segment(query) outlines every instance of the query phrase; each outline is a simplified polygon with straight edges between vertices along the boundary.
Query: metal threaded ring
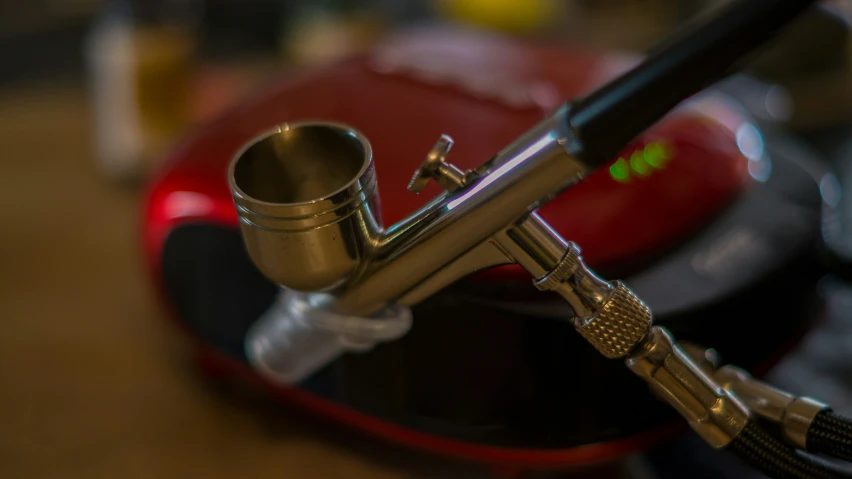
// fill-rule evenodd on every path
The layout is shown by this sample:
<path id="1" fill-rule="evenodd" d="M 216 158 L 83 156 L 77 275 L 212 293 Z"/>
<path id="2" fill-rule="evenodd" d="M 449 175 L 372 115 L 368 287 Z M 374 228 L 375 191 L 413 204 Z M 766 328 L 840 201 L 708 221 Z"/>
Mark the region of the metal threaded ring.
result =
<path id="1" fill-rule="evenodd" d="M 542 291 L 549 291 L 557 288 L 564 278 L 569 277 L 574 270 L 581 264 L 579 247 L 573 243 L 569 243 L 568 249 L 559 262 L 553 269 L 553 270 L 543 277 L 533 282 L 536 288 Z"/>
<path id="2" fill-rule="evenodd" d="M 608 358 L 617 358 L 624 357 L 645 338 L 651 326 L 652 315 L 650 309 L 628 288 L 621 281 L 615 282 L 616 290 L 611 298 L 604 306 L 597 315 L 590 319 L 575 319 L 575 326 L 578 332 L 601 353 Z"/>

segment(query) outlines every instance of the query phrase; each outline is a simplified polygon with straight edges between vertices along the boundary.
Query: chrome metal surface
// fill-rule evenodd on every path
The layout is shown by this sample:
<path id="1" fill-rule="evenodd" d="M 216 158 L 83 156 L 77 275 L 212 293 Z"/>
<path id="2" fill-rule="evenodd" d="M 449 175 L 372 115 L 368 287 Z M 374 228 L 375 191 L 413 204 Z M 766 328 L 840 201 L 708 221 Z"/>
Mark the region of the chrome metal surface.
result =
<path id="1" fill-rule="evenodd" d="M 415 304 L 438 291 L 445 286 L 476 271 L 490 267 L 507 264 L 516 263 L 524 267 L 534 278 L 543 275 L 555 266 L 563 255 L 568 243 L 545 223 L 534 211 L 518 222 L 502 230 L 455 260 L 420 284 L 398 301 L 403 304 Z"/>
<path id="2" fill-rule="evenodd" d="M 469 182 L 472 172 L 466 172 L 446 162 L 446 158 L 453 144 L 453 140 L 449 135 L 443 134 L 430 151 L 422 164 L 415 172 L 408 186 L 408 190 L 419 194 L 425 187 L 431 179 L 435 179 L 446 191 L 454 191 L 464 186 Z"/>
<path id="3" fill-rule="evenodd" d="M 741 369 L 730 365 L 726 365 L 711 373 L 716 381 L 725 389 L 734 393 L 755 414 L 779 425 L 785 439 L 794 446 L 803 449 L 807 448 L 806 439 L 807 431 L 818 413 L 828 408 L 828 405 L 807 397 L 798 397 L 788 392 L 779 389 L 757 380 L 745 371 Z"/>
<path id="4" fill-rule="evenodd" d="M 559 109 L 473 172 L 463 172 L 443 161 L 453 141 L 443 135 L 413 179 L 411 187 L 418 191 L 429 178 L 435 178 L 448 190 L 394 226 L 382 230 L 375 207 L 377 196 L 369 142 L 354 129 L 333 123 L 300 123 L 282 126 L 259 137 L 237 154 L 229 169 L 229 179 L 245 240 L 252 259 L 267 277 L 284 286 L 303 291 L 324 291 L 322 307 L 337 313 L 368 316 L 394 301 L 417 302 L 462 276 L 485 267 L 516 260 L 536 274 L 546 271 L 564 241 L 530 212 L 588 173 L 589 168 L 570 154 L 573 144 L 565 120 L 566 108 Z M 517 246 L 528 239 L 533 243 Z"/>
<path id="5" fill-rule="evenodd" d="M 782 423 L 782 432 L 785 439 L 791 444 L 803 450 L 807 450 L 807 433 L 817 414 L 829 408 L 828 405 L 810 397 L 797 397 L 786 407 L 785 414 Z"/>
<path id="6" fill-rule="evenodd" d="M 721 358 L 719 354 L 715 349 L 707 348 L 692 342 L 686 341 L 678 341 L 679 346 L 687 353 L 706 374 L 713 376 L 716 369 L 721 363 Z"/>
<path id="7" fill-rule="evenodd" d="M 746 425 L 749 419 L 749 411 L 745 404 L 733 394 L 723 388 L 707 375 L 695 361 L 677 345 L 669 332 L 663 328 L 654 325 L 647 337 L 625 360 L 628 368 L 647 382 L 654 393 L 673 407 L 689 422 L 691 428 L 710 445 L 715 448 L 722 448 L 731 442 Z"/>
<path id="8" fill-rule="evenodd" d="M 733 392 L 754 412 L 758 415 L 779 424 L 783 419 L 787 405 L 795 399 L 793 395 L 753 379 L 746 371 L 733 366 L 727 365 L 718 369 L 713 375 L 717 382 L 724 388 Z"/>
<path id="9" fill-rule="evenodd" d="M 288 296 L 283 306 L 275 308 L 247 334 L 246 352 L 255 369 L 280 383 L 298 380 L 352 348 L 343 341 L 350 337 L 326 328 L 328 315 L 368 327 L 377 312 L 420 302 L 457 279 L 484 268 L 516 261 L 536 277 L 546 274 L 558 265 L 568 244 L 532 211 L 580 178 L 590 169 L 570 154 L 572 144 L 562 108 L 474 171 L 464 172 L 445 161 L 453 140 L 443 134 L 414 176 L 408 188 L 417 193 L 433 178 L 447 191 L 387 230 L 382 228 L 376 208 L 378 197 L 369 141 L 352 128 L 334 123 L 299 123 L 283 125 L 258 137 L 234 156 L 228 176 L 245 243 L 253 261 L 268 278 L 291 290 L 306 291 L 305 296 Z M 583 295 L 598 292 L 593 301 L 599 301 L 602 293 L 593 288 L 592 279 L 600 281 L 585 269 L 577 269 L 589 278 L 571 284 L 581 289 L 574 296 L 580 305 L 587 301 Z M 621 310 L 611 305 L 600 310 L 602 320 Z M 560 292 L 568 296 L 567 286 Z"/>
<path id="10" fill-rule="evenodd" d="M 615 281 L 613 294 L 593 316 L 584 318 L 575 315 L 574 322 L 575 329 L 593 346 L 602 354 L 609 358 L 618 358 L 627 356 L 647 336 L 651 326 L 651 310 L 621 282 Z"/>
<path id="11" fill-rule="evenodd" d="M 347 280 L 365 260 L 380 231 L 380 224 L 376 209 L 378 197 L 370 144 L 359 132 L 344 125 L 323 122 L 285 124 L 259 136 L 239 152 L 230 166 L 228 176 L 245 243 L 252 260 L 267 277 L 279 284 L 299 291 L 323 291 L 337 287 Z"/>
<path id="12" fill-rule="evenodd" d="M 614 287 L 591 272 L 582 260 L 580 249 L 574 243 L 569 243 L 564 255 L 550 272 L 534 281 L 535 286 L 541 291 L 552 291 L 561 295 L 571 306 L 575 312 L 575 324 L 579 327 L 587 323 L 608 307 L 615 291 Z M 640 300 L 641 307 L 637 307 L 637 314 L 641 315 L 647 323 L 645 330 L 650 326 L 650 312 Z M 620 308 L 618 304 L 614 304 L 609 308 Z M 625 288 L 631 298 L 636 298 Z"/>
<path id="13" fill-rule="evenodd" d="M 532 212 L 528 216 L 493 237 L 503 250 L 528 272 L 534 279 L 545 275 L 555 267 L 563 256 L 569 244 L 545 222 L 536 212 Z"/>
<path id="14" fill-rule="evenodd" d="M 397 301 L 401 304 L 413 305 L 420 302 L 450 284 L 474 272 L 496 266 L 514 263 L 514 258 L 508 256 L 493 239 L 479 244 L 465 254 L 459 257 L 421 283 Z"/>
<path id="15" fill-rule="evenodd" d="M 444 193 L 407 218 L 383 231 L 378 240 L 370 244 L 370 255 L 360 269 L 344 287 L 334 291 L 335 301 L 326 306 L 340 313 L 368 315 L 395 300 L 424 297 L 416 291 L 420 286 L 433 292 L 458 278 L 458 274 L 442 275 L 442 281 L 428 279 L 482 243 L 490 241 L 528 215 L 533 210 L 587 173 L 589 168 L 570 154 L 571 136 L 565 127 L 564 108 L 560 110 L 534 127 L 470 175 L 471 181 L 460 189 Z M 475 268 L 481 263 L 473 262 Z"/>
<path id="16" fill-rule="evenodd" d="M 579 249 L 574 243 L 568 243 L 561 258 L 555 262 L 553 253 L 562 247 L 561 238 L 543 223 L 538 226 L 532 217 L 526 228 L 520 229 L 528 236 L 518 236 L 517 232 L 509 231 L 508 236 L 513 237 L 515 244 L 528 246 L 522 250 L 530 257 L 539 259 L 535 266 L 540 267 L 553 264 L 547 272 L 533 282 L 539 290 L 558 292 L 570 305 L 575 313 L 573 323 L 579 333 L 606 357 L 613 358 L 624 357 L 645 338 L 652 324 L 651 310 L 621 282 L 609 283 L 596 276 L 583 262 Z M 527 267 L 528 271 L 537 270 L 533 267 Z"/>

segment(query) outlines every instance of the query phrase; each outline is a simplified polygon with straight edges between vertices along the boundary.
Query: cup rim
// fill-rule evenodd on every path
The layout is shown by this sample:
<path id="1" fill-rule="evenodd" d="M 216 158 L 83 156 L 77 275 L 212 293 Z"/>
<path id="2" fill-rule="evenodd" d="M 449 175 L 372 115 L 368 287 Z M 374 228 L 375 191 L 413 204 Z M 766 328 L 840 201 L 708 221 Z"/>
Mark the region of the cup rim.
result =
<path id="1" fill-rule="evenodd" d="M 368 139 L 358 130 L 353 127 L 339 122 L 315 120 L 288 122 L 279 124 L 258 134 L 247 142 L 232 156 L 227 173 L 229 186 L 234 196 L 264 206 L 272 208 L 305 207 L 326 201 L 348 190 L 368 173 L 373 163 L 372 147 Z M 274 135 L 290 130 L 307 127 L 316 127 L 319 126 L 339 130 L 356 139 L 363 148 L 363 161 L 360 169 L 348 182 L 339 188 L 320 197 L 307 201 L 285 203 L 264 201 L 246 193 L 236 182 L 234 172 L 239 161 L 248 150 L 259 143 L 268 139 Z M 367 183 L 357 191 L 351 193 L 358 193 L 375 181 L 372 177 Z"/>

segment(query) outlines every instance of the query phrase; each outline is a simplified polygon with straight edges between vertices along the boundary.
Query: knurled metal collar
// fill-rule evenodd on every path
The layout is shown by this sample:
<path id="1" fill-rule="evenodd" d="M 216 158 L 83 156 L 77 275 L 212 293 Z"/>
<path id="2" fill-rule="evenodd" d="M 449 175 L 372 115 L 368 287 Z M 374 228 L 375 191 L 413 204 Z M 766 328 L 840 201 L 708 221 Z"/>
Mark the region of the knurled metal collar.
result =
<path id="1" fill-rule="evenodd" d="M 593 318 L 584 320 L 575 320 L 575 326 L 578 332 L 601 353 L 608 358 L 620 358 L 629 354 L 646 336 L 651 327 L 652 317 L 650 309 L 620 281 L 615 281 L 616 290 L 611 298 Z"/>

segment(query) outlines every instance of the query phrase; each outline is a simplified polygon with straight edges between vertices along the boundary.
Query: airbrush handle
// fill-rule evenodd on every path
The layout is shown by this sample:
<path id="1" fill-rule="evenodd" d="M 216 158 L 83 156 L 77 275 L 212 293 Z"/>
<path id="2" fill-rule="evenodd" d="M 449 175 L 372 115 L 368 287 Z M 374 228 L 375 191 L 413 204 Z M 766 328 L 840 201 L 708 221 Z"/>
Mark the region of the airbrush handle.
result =
<path id="1" fill-rule="evenodd" d="M 652 50 L 640 65 L 587 96 L 572 103 L 568 119 L 569 126 L 582 150 L 576 153 L 588 166 L 598 166 L 614 157 L 624 145 L 653 124 L 679 103 L 729 74 L 746 57 L 767 42 L 816 0 L 736 0 L 706 20 L 702 18 L 671 36 Z"/>

